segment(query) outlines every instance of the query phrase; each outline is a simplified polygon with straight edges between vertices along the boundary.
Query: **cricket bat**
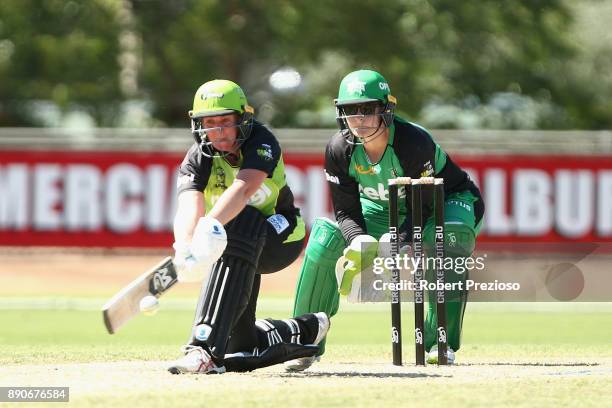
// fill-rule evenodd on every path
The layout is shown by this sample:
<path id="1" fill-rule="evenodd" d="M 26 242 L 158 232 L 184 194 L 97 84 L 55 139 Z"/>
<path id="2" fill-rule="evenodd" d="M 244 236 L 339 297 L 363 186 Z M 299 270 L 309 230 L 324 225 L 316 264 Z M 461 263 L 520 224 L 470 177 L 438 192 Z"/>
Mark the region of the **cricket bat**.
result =
<path id="1" fill-rule="evenodd" d="M 158 264 L 137 278 L 111 298 L 103 307 L 103 316 L 105 325 L 109 334 L 117 333 L 115 332 L 134 317 L 140 313 L 140 300 L 149 294 L 158 298 L 173 286 L 177 281 L 177 274 L 171 257 L 167 257 Z"/>

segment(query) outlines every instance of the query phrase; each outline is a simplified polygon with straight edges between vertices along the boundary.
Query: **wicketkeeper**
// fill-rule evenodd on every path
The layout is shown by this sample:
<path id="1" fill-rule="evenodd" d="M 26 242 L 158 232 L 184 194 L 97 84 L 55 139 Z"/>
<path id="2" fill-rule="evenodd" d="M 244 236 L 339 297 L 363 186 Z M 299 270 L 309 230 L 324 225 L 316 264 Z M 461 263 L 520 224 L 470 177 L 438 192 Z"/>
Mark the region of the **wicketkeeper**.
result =
<path id="1" fill-rule="evenodd" d="M 317 345 L 329 329 L 329 318 L 323 313 L 309 313 L 286 320 L 257 320 L 255 316 L 261 274 L 279 271 L 294 261 L 303 249 L 305 227 L 285 179 L 284 163 L 279 144 L 272 132 L 253 118 L 254 112 L 241 88 L 229 80 L 213 80 L 202 85 L 195 94 L 193 108 L 189 113 L 195 144 L 191 147 L 182 163 L 178 180 L 178 206 L 174 225 L 175 245 L 175 262 L 179 281 L 203 281 L 189 342 L 184 349 L 185 355 L 168 367 L 171 373 L 221 373 L 225 371 L 247 371 L 301 357 L 314 356 L 318 351 Z"/>
<path id="2" fill-rule="evenodd" d="M 315 311 L 323 311 L 331 318 L 338 310 L 339 294 L 348 295 L 354 278 L 364 269 L 370 266 L 377 255 L 378 242 L 388 230 L 388 179 L 402 176 L 414 178 L 434 176 L 444 178 L 445 198 L 445 252 L 447 257 L 467 257 L 472 255 L 484 212 L 484 205 L 479 191 L 466 172 L 459 168 L 434 140 L 427 130 L 394 114 L 397 101 L 391 94 L 389 85 L 380 73 L 369 70 L 360 70 L 348 74 L 341 82 L 335 103 L 339 130 L 328 143 L 325 154 L 325 173 L 331 192 L 336 222 L 323 218 L 315 220 L 307 246 L 295 297 L 294 316 Z M 448 357 L 449 363 L 454 362 L 454 351 L 459 350 L 462 324 L 467 298 L 466 291 L 447 291 Z M 425 345 L 430 363 L 437 362 L 436 321 L 435 299 L 430 294 L 425 329 Z M 409 197 L 403 187 L 399 192 L 400 222 L 400 241 L 407 244 L 411 241 L 412 230 Z M 432 195 L 423 193 L 424 244 L 427 249 L 433 246 L 433 234 L 434 228 Z M 324 353 L 324 340 L 317 356 L 302 358 L 286 363 L 289 371 L 300 371 L 306 369 Z M 446 282 L 465 281 L 467 274 L 458 274 L 445 271 Z M 343 255 L 346 260 L 335 276 L 336 262 Z"/>

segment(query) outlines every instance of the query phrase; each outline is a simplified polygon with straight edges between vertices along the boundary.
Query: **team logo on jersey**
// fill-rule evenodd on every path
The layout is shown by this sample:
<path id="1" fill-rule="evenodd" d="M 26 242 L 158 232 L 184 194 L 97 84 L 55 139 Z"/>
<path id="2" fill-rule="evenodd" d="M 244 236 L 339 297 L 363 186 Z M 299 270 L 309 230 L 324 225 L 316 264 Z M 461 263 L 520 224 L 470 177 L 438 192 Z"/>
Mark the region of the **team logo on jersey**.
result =
<path id="1" fill-rule="evenodd" d="M 359 95 L 365 93 L 365 82 L 355 79 L 347 84 L 347 91 L 352 94 Z"/>
<path id="2" fill-rule="evenodd" d="M 223 168 L 221 167 L 216 167 L 215 170 L 215 180 L 216 182 L 214 186 L 216 188 L 220 188 L 224 190 L 228 188 L 227 187 L 225 181 L 225 173 Z"/>
<path id="3" fill-rule="evenodd" d="M 267 161 L 269 161 L 273 160 L 272 147 L 268 144 L 262 144 L 261 147 L 256 149 L 258 156 Z"/>
<path id="4" fill-rule="evenodd" d="M 355 170 L 356 170 L 358 174 L 362 174 L 367 175 L 369 174 L 374 175 L 379 174 L 381 168 L 377 165 L 367 167 L 362 165 L 356 164 L 355 165 Z"/>

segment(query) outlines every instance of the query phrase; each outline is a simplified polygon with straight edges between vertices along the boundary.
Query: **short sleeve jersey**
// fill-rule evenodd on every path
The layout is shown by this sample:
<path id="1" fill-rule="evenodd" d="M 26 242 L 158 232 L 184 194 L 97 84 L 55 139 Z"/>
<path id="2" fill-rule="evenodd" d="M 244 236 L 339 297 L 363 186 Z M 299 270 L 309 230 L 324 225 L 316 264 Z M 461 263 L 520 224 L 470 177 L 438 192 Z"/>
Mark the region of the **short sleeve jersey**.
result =
<path id="1" fill-rule="evenodd" d="M 396 116 L 390 128 L 390 135 L 388 145 L 381 159 L 376 163 L 370 162 L 363 146 L 359 144 L 352 144 L 347 141 L 347 130 L 343 130 L 335 134 L 327 145 L 325 156 L 325 173 L 331 192 L 335 215 L 344 236 L 349 242 L 358 235 L 367 233 L 366 222 L 388 227 L 388 208 L 389 202 L 388 179 L 398 177 L 443 177 L 445 181 L 444 186 L 446 195 L 467 190 L 480 197 L 479 191 L 466 172 L 459 168 L 434 140 L 426 129 Z M 407 199 L 405 189 L 401 186 L 398 190 L 401 231 L 410 228 L 410 217 L 405 217 L 410 211 L 410 203 Z M 424 220 L 432 214 L 432 195 L 423 193 L 424 206 L 423 213 Z"/>
<path id="2" fill-rule="evenodd" d="M 233 182 L 239 170 L 244 169 L 256 169 L 264 172 L 268 175 L 259 189 L 249 200 L 248 205 L 258 208 L 266 217 L 275 213 L 288 214 L 297 214 L 292 193 L 286 182 L 284 163 L 279 143 L 271 131 L 259 122 L 254 122 L 251 134 L 241 146 L 239 162 L 233 166 L 225 158 L 218 156 L 208 157 L 203 154 L 199 146 L 195 143 L 188 151 L 180 167 L 177 188 L 179 195 L 182 191 L 191 190 L 201 191 L 204 195 L 206 212 L 210 211 L 221 195 Z"/>

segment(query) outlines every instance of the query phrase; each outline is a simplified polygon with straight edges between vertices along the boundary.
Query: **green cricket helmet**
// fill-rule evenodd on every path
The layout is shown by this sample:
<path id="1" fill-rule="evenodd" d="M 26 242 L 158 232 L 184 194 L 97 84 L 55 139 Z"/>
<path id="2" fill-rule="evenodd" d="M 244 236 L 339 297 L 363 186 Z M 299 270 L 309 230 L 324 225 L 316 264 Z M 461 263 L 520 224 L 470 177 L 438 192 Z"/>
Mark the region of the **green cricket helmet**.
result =
<path id="1" fill-rule="evenodd" d="M 393 122 L 394 111 L 396 104 L 396 99 L 390 92 L 390 88 L 385 78 L 378 72 L 371 70 L 359 70 L 350 73 L 344 77 L 340 84 L 338 94 L 338 98 L 334 100 L 336 111 L 336 118 L 340 129 L 348 129 L 347 118 L 358 116 L 361 117 L 372 114 L 381 115 L 382 123 L 388 128 Z M 368 106 L 376 106 L 380 106 L 377 112 L 367 109 Z"/>
<path id="2" fill-rule="evenodd" d="M 196 141 L 205 155 L 210 157 L 216 154 L 223 155 L 223 153 L 215 150 L 207 137 L 207 133 L 215 128 L 209 129 L 203 128 L 201 119 L 205 117 L 229 115 L 230 114 L 238 114 L 239 118 L 235 126 L 239 129 L 239 134 L 236 140 L 239 146 L 248 138 L 251 132 L 253 124 L 254 110 L 248 103 L 245 95 L 242 89 L 234 82 L 227 80 L 221 80 L 217 79 L 205 83 L 198 88 L 194 97 L 193 105 L 193 109 L 189 111 L 189 115 L 191 122 L 192 133 Z"/>

